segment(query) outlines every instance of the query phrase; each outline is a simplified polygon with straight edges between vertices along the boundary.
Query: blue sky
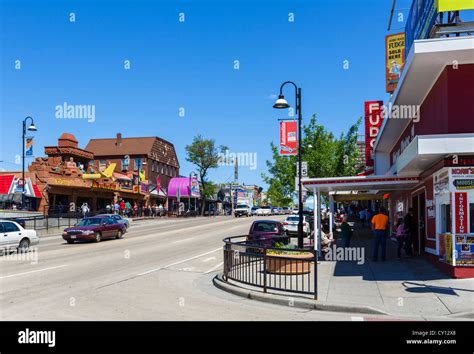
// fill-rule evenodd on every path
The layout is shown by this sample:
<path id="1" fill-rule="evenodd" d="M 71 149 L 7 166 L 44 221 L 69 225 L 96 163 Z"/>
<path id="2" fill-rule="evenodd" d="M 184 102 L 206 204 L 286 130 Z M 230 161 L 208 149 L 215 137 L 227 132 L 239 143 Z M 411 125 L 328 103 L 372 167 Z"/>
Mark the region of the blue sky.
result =
<path id="1" fill-rule="evenodd" d="M 292 80 L 302 87 L 303 101 L 303 115 L 306 122 L 314 112 L 327 128 L 337 134 L 346 129 L 363 114 L 363 101 L 368 100 L 387 100 L 384 83 L 384 42 L 392 0 L 370 0 L 272 1 L 266 0 L 210 1 L 45 1 L 0 0 L 2 7 L 0 13 L 0 118 L 0 168 L 17 171 L 21 167 L 15 163 L 15 155 L 21 154 L 21 120 L 28 115 L 32 116 L 38 129 L 35 135 L 35 156 L 43 156 L 45 145 L 55 145 L 61 132 L 73 133 L 83 148 L 90 138 L 113 137 L 120 131 L 124 137 L 141 136 L 159 136 L 174 143 L 181 165 L 181 174 L 186 175 L 194 167 L 185 160 L 185 147 L 197 133 L 229 147 L 231 152 L 257 153 L 257 168 L 240 167 L 239 181 L 249 184 L 262 184 L 261 173 L 266 171 L 265 161 L 271 157 L 270 141 L 278 142 L 278 119 L 285 117 L 286 113 L 272 109 L 273 99 L 283 81 Z M 95 121 L 91 124 L 85 119 L 56 119 L 55 107 L 64 103 L 95 106 Z M 233 177 L 233 167 L 220 167 L 210 173 L 210 179 L 216 182 L 230 181 Z M 410 0 L 396 1 L 406 20 Z M 395 18 L 392 33 L 401 32 L 405 23 L 398 23 Z M 130 60 L 131 70 L 124 70 L 124 60 Z M 288 88 L 287 97 L 293 105 L 293 92 Z M 21 60 L 21 70 L 15 70 L 15 60 Z M 75 22 L 69 22 L 71 11 L 76 15 Z M 343 69 L 344 60 L 349 60 L 349 70 Z M 184 13 L 185 22 L 179 22 L 179 13 Z M 186 110 L 183 118 L 179 114 L 180 106 Z M 239 60 L 239 70 L 234 69 L 234 60 Z M 294 13 L 294 22 L 289 22 L 289 13 Z"/>

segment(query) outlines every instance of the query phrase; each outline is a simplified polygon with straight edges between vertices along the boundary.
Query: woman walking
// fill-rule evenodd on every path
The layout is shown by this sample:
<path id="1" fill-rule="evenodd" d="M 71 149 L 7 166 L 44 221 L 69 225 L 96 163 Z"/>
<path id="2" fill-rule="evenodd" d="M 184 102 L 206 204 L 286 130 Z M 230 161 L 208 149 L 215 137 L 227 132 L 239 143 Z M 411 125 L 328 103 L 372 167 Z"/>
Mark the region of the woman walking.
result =
<path id="1" fill-rule="evenodd" d="M 404 223 L 402 218 L 398 218 L 396 226 L 397 226 L 396 230 L 395 239 L 396 237 L 398 247 L 397 248 L 397 258 L 401 260 L 401 249 L 402 249 L 404 245 L 405 233 L 405 228 Z"/>

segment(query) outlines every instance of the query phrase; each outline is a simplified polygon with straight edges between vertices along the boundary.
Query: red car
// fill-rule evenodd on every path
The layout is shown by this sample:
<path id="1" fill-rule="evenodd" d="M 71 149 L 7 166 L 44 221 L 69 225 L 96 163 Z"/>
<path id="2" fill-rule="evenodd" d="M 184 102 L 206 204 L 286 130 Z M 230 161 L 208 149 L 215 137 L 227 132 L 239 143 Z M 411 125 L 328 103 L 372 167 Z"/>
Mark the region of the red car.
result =
<path id="1" fill-rule="evenodd" d="M 247 241 L 254 243 L 260 246 L 267 247 L 273 247 L 277 241 L 287 245 L 290 241 L 290 237 L 287 235 L 281 222 L 272 220 L 257 220 L 252 223 L 249 233 L 247 237 Z"/>
<path id="2" fill-rule="evenodd" d="M 88 217 L 83 219 L 73 227 L 67 228 L 64 231 L 62 235 L 63 239 L 69 243 L 73 243 L 76 241 L 90 241 L 99 242 L 103 239 L 114 238 L 122 238 L 126 230 L 125 225 L 116 221 L 115 219 L 109 216 L 102 216 L 100 217 Z"/>

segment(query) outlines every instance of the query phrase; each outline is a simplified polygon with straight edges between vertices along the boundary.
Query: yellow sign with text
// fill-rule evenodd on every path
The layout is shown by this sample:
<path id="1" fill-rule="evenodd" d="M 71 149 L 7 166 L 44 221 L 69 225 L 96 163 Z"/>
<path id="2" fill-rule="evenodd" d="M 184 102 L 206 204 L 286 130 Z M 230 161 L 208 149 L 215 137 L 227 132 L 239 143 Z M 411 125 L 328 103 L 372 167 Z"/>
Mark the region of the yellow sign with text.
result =
<path id="1" fill-rule="evenodd" d="M 474 9 L 474 0 L 437 0 L 437 6 L 438 12 L 456 11 L 463 10 L 469 10 Z"/>
<path id="2" fill-rule="evenodd" d="M 400 33 L 386 36 L 386 92 L 394 92 L 398 84 L 400 77 L 401 73 L 403 70 L 405 54 L 405 33 Z"/>

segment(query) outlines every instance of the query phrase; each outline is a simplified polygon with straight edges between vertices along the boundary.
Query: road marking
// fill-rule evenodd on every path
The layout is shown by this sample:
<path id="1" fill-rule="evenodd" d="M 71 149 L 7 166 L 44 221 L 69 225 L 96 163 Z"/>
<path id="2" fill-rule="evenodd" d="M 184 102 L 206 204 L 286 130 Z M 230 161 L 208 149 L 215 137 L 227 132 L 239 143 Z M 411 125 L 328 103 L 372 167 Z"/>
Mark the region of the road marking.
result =
<path id="1" fill-rule="evenodd" d="M 213 260 L 214 260 L 217 258 L 215 257 L 211 257 L 204 259 L 203 262 L 207 262 Z"/>
<path id="2" fill-rule="evenodd" d="M 179 261 L 165 266 L 149 270 L 138 274 L 138 276 L 146 275 L 147 274 L 163 269 L 168 268 L 175 265 L 179 264 L 202 257 L 203 256 L 213 253 L 217 251 L 222 250 L 222 246 L 218 248 L 208 252 L 191 257 L 184 260 Z"/>
<path id="3" fill-rule="evenodd" d="M 65 267 L 68 265 L 60 265 L 60 266 L 45 268 L 37 270 L 26 272 L 13 274 L 5 276 L 1 276 L 0 279 L 3 279 L 18 276 L 34 273 L 43 271 L 55 269 Z"/>
<path id="4" fill-rule="evenodd" d="M 353 321 L 364 321 L 364 318 L 360 316 L 352 316 L 351 319 Z"/>
<path id="5" fill-rule="evenodd" d="M 194 238 L 188 238 L 184 239 L 181 239 L 173 242 L 173 244 L 180 243 L 188 241 L 194 240 Z"/>
<path id="6" fill-rule="evenodd" d="M 215 266 L 204 273 L 205 274 L 207 274 L 211 272 L 216 270 L 218 268 L 223 265 L 223 262 L 221 262 Z"/>

